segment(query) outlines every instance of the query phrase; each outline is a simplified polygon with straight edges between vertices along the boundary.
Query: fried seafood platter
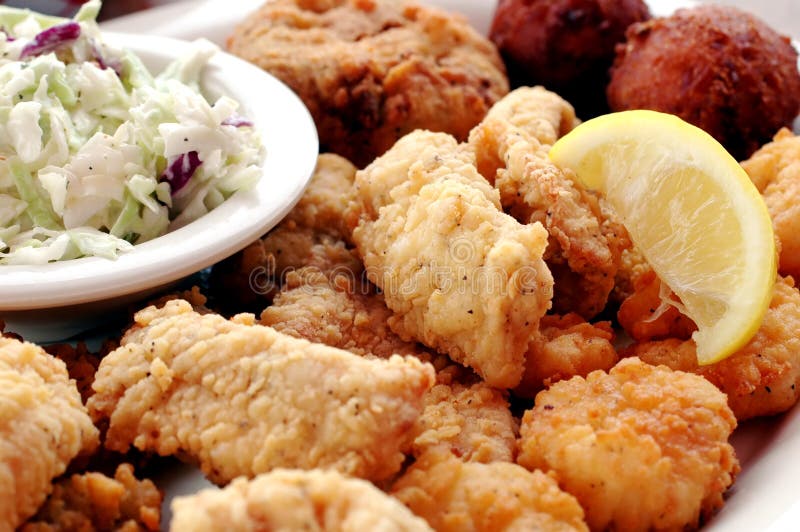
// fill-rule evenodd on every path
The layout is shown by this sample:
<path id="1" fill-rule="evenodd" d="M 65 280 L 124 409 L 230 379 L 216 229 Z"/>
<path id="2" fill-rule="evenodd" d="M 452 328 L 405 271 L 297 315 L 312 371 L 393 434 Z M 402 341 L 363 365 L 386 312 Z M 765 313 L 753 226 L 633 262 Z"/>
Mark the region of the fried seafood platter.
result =
<path id="1" fill-rule="evenodd" d="M 705 323 L 692 321 L 671 287 L 672 278 L 653 266 L 614 203 L 550 157 L 551 148 L 590 119 L 546 82 L 553 78 L 580 98 L 570 79 L 602 92 L 636 46 L 659 46 L 658 32 L 673 26 L 658 2 L 537 1 L 466 2 L 453 12 L 451 2 L 371 0 L 255 0 L 216 23 L 228 50 L 277 76 L 301 97 L 317 124 L 321 148 L 314 173 L 301 199 L 277 226 L 204 274 L 190 290 L 170 293 L 132 310 L 124 329 L 97 342 L 38 346 L 7 332 L 0 339 L 0 531 L 250 531 L 500 531 L 709 530 L 760 529 L 798 522 L 786 511 L 796 505 L 794 450 L 800 448 L 800 299 L 796 228 L 800 227 L 800 138 L 791 131 L 799 96 L 778 90 L 800 82 L 796 56 L 749 14 L 726 12 L 721 51 L 735 49 L 750 29 L 793 64 L 765 81 L 776 120 L 757 135 L 723 119 L 725 138 L 750 156 L 735 165 L 772 221 L 776 246 L 763 313 L 744 345 L 712 364 L 698 362 L 697 332 Z M 583 95 L 580 109 L 596 109 L 642 91 L 634 63 L 607 93 Z M 570 38 L 537 56 L 536 68 L 525 72 L 524 42 L 509 42 L 518 33 L 541 48 L 570 30 Z M 582 52 L 593 68 L 547 72 L 555 59 Z M 758 100 L 751 89 L 741 98 L 717 83 L 714 104 Z M 733 67 L 757 56 L 747 73 L 763 67 L 758 42 Z M 545 21 L 542 35 L 512 27 Z M 646 50 L 655 56 L 671 54 L 670 47 Z M 671 59 L 665 80 L 681 61 Z"/>

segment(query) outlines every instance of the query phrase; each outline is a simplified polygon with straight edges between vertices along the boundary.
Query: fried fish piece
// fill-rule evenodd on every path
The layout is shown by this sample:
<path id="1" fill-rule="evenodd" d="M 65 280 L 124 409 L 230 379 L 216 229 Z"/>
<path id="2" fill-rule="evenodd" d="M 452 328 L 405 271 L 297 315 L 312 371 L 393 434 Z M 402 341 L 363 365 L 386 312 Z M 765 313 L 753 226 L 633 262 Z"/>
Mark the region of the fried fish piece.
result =
<path id="1" fill-rule="evenodd" d="M 522 225 L 500 211 L 498 193 L 478 174 L 472 153 L 447 134 L 417 131 L 404 137 L 390 150 L 356 175 L 356 200 L 348 216 L 354 226 L 353 239 L 364 262 L 368 278 L 383 291 L 387 305 L 394 313 L 389 325 L 405 340 L 417 340 L 429 347 L 448 354 L 457 362 L 471 367 L 491 385 L 500 388 L 512 387 L 519 383 L 524 369 L 524 355 L 528 338 L 549 306 L 552 293 L 552 278 L 542 258 L 548 235 L 541 224 Z"/>
<path id="2" fill-rule="evenodd" d="M 499 190 L 503 208 L 522 223 L 540 222 L 549 232 L 549 240 L 544 257 L 555 279 L 554 310 L 559 313 L 576 312 L 588 320 L 604 308 L 614 284 L 614 279 L 620 264 L 622 250 L 630 246 L 627 232 L 598 197 L 585 190 L 568 170 L 563 170 L 551 162 L 547 155 L 550 145 L 577 124 L 572 107 L 560 97 L 540 87 L 530 88 L 525 87 L 513 91 L 493 106 L 485 118 L 470 134 L 469 143 L 476 155 L 477 166 L 483 176 Z"/>
<path id="3" fill-rule="evenodd" d="M 334 154 L 319 154 L 314 172 L 302 197 L 281 223 L 262 238 L 255 241 L 241 251 L 214 266 L 209 282 L 211 292 L 218 306 L 227 312 L 261 311 L 280 288 L 289 272 L 305 267 L 315 268 L 326 274 L 344 271 L 358 277 L 363 269 L 360 260 L 350 248 L 350 228 L 346 226 L 344 213 L 350 200 L 356 168 L 344 158 Z"/>
<path id="4" fill-rule="evenodd" d="M 415 356 L 428 362 L 432 357 L 415 342 L 404 341 L 390 329 L 387 323 L 392 314 L 385 304 L 382 295 L 363 278 L 355 279 L 345 273 L 333 276 L 326 275 L 314 268 L 304 268 L 288 274 L 282 289 L 274 299 L 273 303 L 262 312 L 260 319 L 262 324 L 269 326 L 282 333 L 339 348 L 364 356 L 370 355 L 386 359 L 394 354 Z"/>
<path id="5" fill-rule="evenodd" d="M 620 359 L 613 345 L 614 335 L 610 322 L 588 323 L 576 313 L 561 315 L 547 315 L 541 319 L 539 330 L 532 336 L 526 358 L 526 369 L 521 383 L 512 391 L 516 397 L 533 398 L 538 391 L 560 380 L 568 379 L 576 375 L 585 376 L 594 370 L 610 370 Z"/>
<path id="6" fill-rule="evenodd" d="M 34 517 L 21 528 L 20 532 L 61 532 L 80 531 L 84 532 L 105 531 L 136 532 L 158 531 L 161 511 L 162 494 L 150 479 L 138 480 L 134 475 L 133 466 L 125 463 L 118 466 L 112 479 L 98 472 L 78 474 L 62 479 L 54 485 L 53 492 Z"/>
<path id="7" fill-rule="evenodd" d="M 623 360 L 608 373 L 601 371 L 559 382 L 537 395 L 535 407 L 524 414 L 521 430 L 519 463 L 527 468 L 555 472 L 562 488 L 576 497 L 585 511 L 587 523 L 592 530 L 682 530 L 695 528 L 723 505 L 723 494 L 732 484 L 740 468 L 733 448 L 727 441 L 737 424 L 723 394 L 701 376 L 674 371 L 664 366 L 652 366 L 634 358 Z"/>
<path id="8" fill-rule="evenodd" d="M 170 526 L 171 531 L 222 532 L 242 532 L 256 530 L 327 532 L 353 532 L 372 531 L 395 532 L 431 532 L 430 527 L 401 504 L 366 481 L 346 477 L 335 471 L 303 471 L 279 469 L 268 473 L 262 474 L 249 481 L 243 478 L 236 479 L 223 490 L 203 490 L 193 495 L 176 498 L 172 504 L 173 517 Z"/>
<path id="9" fill-rule="evenodd" d="M 108 419 L 106 448 L 124 452 L 131 446 L 163 455 L 179 454 L 197 462 L 211 480 L 222 485 L 238 476 L 252 476 L 279 467 L 334 468 L 348 474 L 372 480 L 383 480 L 398 471 L 411 438 L 410 430 L 423 408 L 423 396 L 434 383 L 434 368 L 413 358 L 367 359 L 348 352 L 290 337 L 256 323 L 254 315 L 242 314 L 229 321 L 215 314 L 198 315 L 186 301 L 174 300 L 159 309 L 150 306 L 136 314 L 136 325 L 125 334 L 120 347 L 102 360 L 88 405 L 94 419 Z"/>
<path id="10" fill-rule="evenodd" d="M 677 370 L 692 372 L 703 376 L 727 395 L 728 403 L 739 421 L 755 417 L 776 414 L 787 410 L 797 403 L 800 392 L 800 294 L 791 277 L 785 277 L 776 282 L 772 299 L 761 325 L 755 335 L 745 346 L 729 357 L 716 363 L 705 366 L 698 366 L 694 341 L 673 338 L 634 344 L 622 351 L 622 356 L 635 356 L 651 364 L 662 364 Z"/>
<path id="11" fill-rule="evenodd" d="M 463 140 L 492 104 L 509 91 L 503 63 L 494 45 L 472 28 L 463 17 L 414 2 L 391 0 L 278 0 L 266 3 L 237 27 L 226 43 L 230 51 L 268 71 L 292 88 L 308 107 L 319 132 L 321 149 L 343 155 L 362 168 L 391 147 L 396 140 L 417 128 L 445 132 Z"/>
<path id="12" fill-rule="evenodd" d="M 0 530 L 14 530 L 35 513 L 52 489 L 51 480 L 64 472 L 71 460 L 79 454 L 92 452 L 98 446 L 98 431 L 93 425 L 74 382 L 70 380 L 65 364 L 35 345 L 5 337 L 0 338 Z"/>
<path id="13" fill-rule="evenodd" d="M 581 506 L 573 496 L 559 489 L 557 481 L 540 471 L 530 472 L 514 463 L 498 462 L 488 464 L 461 461 L 448 452 L 439 450 L 426 453 L 396 482 L 391 493 L 439 532 L 460 532 L 468 530 L 476 532 L 491 532 L 499 530 L 516 531 L 533 530 L 545 532 L 561 532 L 588 531 Z"/>
<path id="14" fill-rule="evenodd" d="M 797 200 L 800 195 L 800 138 L 784 127 L 775 136 L 773 141 L 763 146 L 747 160 L 741 163 L 743 167 L 762 194 L 773 222 L 775 232 L 780 244 L 779 270 L 782 275 L 789 275 L 800 279 L 800 205 Z"/>

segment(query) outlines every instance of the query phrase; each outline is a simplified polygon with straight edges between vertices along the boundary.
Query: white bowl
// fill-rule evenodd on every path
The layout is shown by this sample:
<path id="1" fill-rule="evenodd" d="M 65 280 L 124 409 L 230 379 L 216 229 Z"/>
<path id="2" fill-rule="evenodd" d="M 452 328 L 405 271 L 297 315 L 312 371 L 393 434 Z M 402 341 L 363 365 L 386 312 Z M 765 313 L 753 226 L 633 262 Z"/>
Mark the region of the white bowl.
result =
<path id="1" fill-rule="evenodd" d="M 57 341 L 92 327 L 114 310 L 141 299 L 182 278 L 205 268 L 235 253 L 278 223 L 299 199 L 315 167 L 318 145 L 316 130 L 309 113 L 298 97 L 282 83 L 262 70 L 229 54 L 221 52 L 212 58 L 204 72 L 201 82 L 204 92 L 213 99 L 224 93 L 241 103 L 240 113 L 251 119 L 259 130 L 266 148 L 262 178 L 253 190 L 239 191 L 217 208 L 194 222 L 151 241 L 138 245 L 115 260 L 91 257 L 37 266 L 18 266 L 0 265 L 0 318 L 6 322 L 7 328 L 35 341 Z M 190 49 L 191 43 L 171 38 L 129 34 L 107 33 L 109 41 L 133 50 L 154 73 Z"/>

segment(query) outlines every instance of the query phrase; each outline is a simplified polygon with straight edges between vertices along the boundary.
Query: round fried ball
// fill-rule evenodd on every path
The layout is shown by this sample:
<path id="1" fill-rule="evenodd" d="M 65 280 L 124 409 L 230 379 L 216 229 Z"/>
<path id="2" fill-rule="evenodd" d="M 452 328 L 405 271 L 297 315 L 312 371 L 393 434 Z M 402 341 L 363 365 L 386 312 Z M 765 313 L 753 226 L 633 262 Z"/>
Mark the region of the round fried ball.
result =
<path id="1" fill-rule="evenodd" d="M 274 0 L 266 3 L 237 27 L 226 43 L 231 52 L 261 67 L 281 80 L 297 93 L 309 109 L 317 127 L 322 152 L 335 152 L 362 168 L 387 150 L 401 137 L 417 128 L 445 132 L 463 140 L 493 104 L 508 92 L 508 83 L 502 61 L 493 44 L 474 30 L 464 18 L 436 9 L 396 0 Z"/>
<path id="2" fill-rule="evenodd" d="M 620 362 L 608 373 L 601 371 L 559 382 L 537 395 L 535 407 L 525 413 L 522 420 L 519 463 L 527 468 L 556 472 L 563 489 L 576 497 L 585 511 L 587 522 L 592 530 L 680 530 L 694 527 L 723 505 L 723 494 L 733 481 L 740 467 L 728 439 L 737 424 L 724 394 L 702 377 L 688 373 L 673 371 L 665 366 L 651 366 L 631 357 Z"/>
<path id="3" fill-rule="evenodd" d="M 705 130 L 721 143 L 739 160 L 746 158 L 767 141 L 783 126 L 790 125 L 800 110 L 800 75 L 798 71 L 798 54 L 787 37 L 781 36 L 759 19 L 734 7 L 703 5 L 695 8 L 679 10 L 672 16 L 634 25 L 627 31 L 627 44 L 619 46 L 607 92 L 608 101 L 612 110 L 650 109 L 674 114 Z"/>
<path id="4" fill-rule="evenodd" d="M 579 116 L 585 119 L 607 111 L 605 88 L 608 82 L 608 71 L 614 59 L 615 44 L 625 41 L 625 31 L 630 24 L 650 19 L 649 9 L 643 0 L 499 0 L 490 32 L 490 38 L 497 46 L 506 64 L 512 86 L 541 85 L 558 93 L 576 107 Z"/>

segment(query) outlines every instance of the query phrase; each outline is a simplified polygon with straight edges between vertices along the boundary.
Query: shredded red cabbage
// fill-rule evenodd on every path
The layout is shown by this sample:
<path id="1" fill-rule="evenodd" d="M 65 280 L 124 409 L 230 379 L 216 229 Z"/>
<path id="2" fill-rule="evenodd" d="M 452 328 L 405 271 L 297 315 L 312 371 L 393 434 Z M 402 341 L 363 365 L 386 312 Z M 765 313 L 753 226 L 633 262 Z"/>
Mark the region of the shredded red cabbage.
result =
<path id="1" fill-rule="evenodd" d="M 248 119 L 247 118 L 237 114 L 235 114 L 222 121 L 222 125 L 228 125 L 236 127 L 251 127 L 254 125 L 253 122 Z"/>
<path id="2" fill-rule="evenodd" d="M 93 38 L 90 42 L 91 50 L 95 60 L 101 69 L 112 69 L 116 73 L 118 77 L 122 78 L 122 64 L 118 61 L 109 61 L 104 58 L 99 48 Z"/>
<path id="3" fill-rule="evenodd" d="M 24 47 L 21 52 L 20 57 L 22 59 L 29 57 L 41 55 L 53 51 L 66 44 L 68 44 L 75 40 L 80 36 L 81 32 L 80 24 L 73 21 L 63 23 L 44 30 L 36 35 L 33 40 Z"/>
<path id="4" fill-rule="evenodd" d="M 190 151 L 190 152 L 179 155 L 171 160 L 161 177 L 162 180 L 166 180 L 170 185 L 172 195 L 176 194 L 186 185 L 197 169 L 202 164 L 197 151 Z"/>

